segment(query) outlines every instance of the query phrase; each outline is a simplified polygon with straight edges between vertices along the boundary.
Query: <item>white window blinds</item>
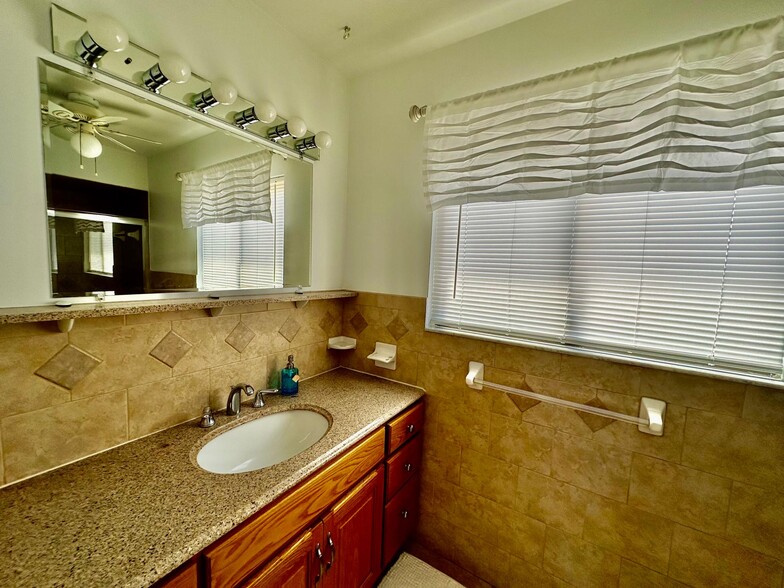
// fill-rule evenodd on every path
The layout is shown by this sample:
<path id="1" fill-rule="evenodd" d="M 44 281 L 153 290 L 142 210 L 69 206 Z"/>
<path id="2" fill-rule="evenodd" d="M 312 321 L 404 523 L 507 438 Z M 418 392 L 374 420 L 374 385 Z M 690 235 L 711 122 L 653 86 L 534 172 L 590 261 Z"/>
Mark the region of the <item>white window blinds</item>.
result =
<path id="1" fill-rule="evenodd" d="M 270 288 L 283 286 L 285 206 L 284 178 L 273 178 L 270 186 L 272 223 L 251 220 L 228 223 L 208 224 L 198 228 L 198 285 L 200 289 L 213 290 L 248 288 Z"/>
<path id="2" fill-rule="evenodd" d="M 617 194 L 637 192 L 678 192 L 728 190 L 764 185 L 784 185 L 784 17 L 626 57 L 428 107 L 425 132 L 424 189 L 429 208 L 472 202 L 556 198 L 588 194 Z"/>
<path id="3" fill-rule="evenodd" d="M 511 341 L 526 341 L 603 351 L 612 354 L 672 362 L 695 367 L 754 374 L 781 379 L 784 350 L 784 189 L 770 187 L 721 192 L 655 193 L 580 196 L 560 199 L 468 204 L 441 208 L 434 215 L 428 319 L 429 328 Z"/>
<path id="4" fill-rule="evenodd" d="M 263 151 L 217 164 L 203 169 L 191 171 L 181 174 L 182 183 L 181 208 L 183 227 L 190 228 L 213 223 L 230 223 L 247 220 L 253 220 L 271 223 L 270 196 L 271 151 Z"/>
<path id="5" fill-rule="evenodd" d="M 113 277 L 114 256 L 112 223 L 108 222 L 76 220 L 75 224 L 77 231 L 83 233 L 85 249 L 84 260 L 84 272 Z"/>

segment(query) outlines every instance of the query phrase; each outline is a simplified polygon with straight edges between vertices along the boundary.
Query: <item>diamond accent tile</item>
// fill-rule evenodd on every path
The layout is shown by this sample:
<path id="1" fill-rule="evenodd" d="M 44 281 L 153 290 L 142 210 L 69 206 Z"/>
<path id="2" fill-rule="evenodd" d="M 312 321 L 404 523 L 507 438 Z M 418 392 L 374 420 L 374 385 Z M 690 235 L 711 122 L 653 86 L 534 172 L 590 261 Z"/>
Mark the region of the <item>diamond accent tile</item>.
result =
<path id="1" fill-rule="evenodd" d="M 285 322 L 279 329 L 279 333 L 290 342 L 293 340 L 301 328 L 301 326 L 297 320 L 293 316 L 289 316 L 289 317 Z"/>
<path id="2" fill-rule="evenodd" d="M 237 325 L 226 338 L 225 341 L 238 352 L 242 353 L 255 336 L 254 331 L 249 328 L 243 323 L 239 322 Z"/>
<path id="3" fill-rule="evenodd" d="M 398 314 L 387 326 L 387 329 L 393 337 L 397 340 L 401 339 L 406 334 L 410 331 L 409 330 L 401 319 Z"/>
<path id="4" fill-rule="evenodd" d="M 193 345 L 172 331 L 169 331 L 154 348 L 150 351 L 150 355 L 168 366 L 173 368 L 191 349 Z"/>
<path id="5" fill-rule="evenodd" d="M 319 321 L 319 326 L 325 333 L 329 334 L 337 319 L 332 313 L 328 311 L 322 318 L 320 322 Z"/>
<path id="6" fill-rule="evenodd" d="M 612 419 L 580 411 L 576 411 L 577 414 L 593 432 L 595 432 L 607 426 L 613 422 Z M 586 405 L 606 409 L 609 408 L 597 398 L 595 398 L 585 403 Z"/>
<path id="7" fill-rule="evenodd" d="M 39 376 L 70 390 L 88 375 L 101 361 L 72 345 L 67 345 L 38 369 L 35 373 Z"/>
<path id="8" fill-rule="evenodd" d="M 509 397 L 515 405 L 520 411 L 520 412 L 524 412 L 540 403 L 540 401 L 529 398 L 524 397 L 510 394 Z"/>
<path id="9" fill-rule="evenodd" d="M 357 335 L 361 334 L 361 333 L 368 325 L 366 320 L 361 313 L 357 312 L 350 320 L 350 324 L 354 329 Z"/>

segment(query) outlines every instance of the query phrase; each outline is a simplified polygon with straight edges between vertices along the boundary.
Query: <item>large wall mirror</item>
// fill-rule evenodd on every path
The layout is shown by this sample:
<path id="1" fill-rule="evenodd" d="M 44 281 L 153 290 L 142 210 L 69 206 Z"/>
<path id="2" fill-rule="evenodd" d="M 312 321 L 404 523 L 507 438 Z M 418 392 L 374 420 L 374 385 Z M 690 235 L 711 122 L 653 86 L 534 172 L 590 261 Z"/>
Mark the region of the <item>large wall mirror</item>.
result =
<path id="1" fill-rule="evenodd" d="M 49 62 L 40 61 L 42 126 L 46 180 L 52 292 L 54 298 L 175 292 L 217 292 L 265 290 L 310 285 L 312 164 L 295 158 L 272 154 L 269 179 L 269 208 L 268 219 L 212 223 L 183 229 L 181 198 L 184 174 L 208 169 L 265 151 L 265 146 L 116 87 L 99 82 Z M 253 175 L 241 181 L 258 182 Z"/>

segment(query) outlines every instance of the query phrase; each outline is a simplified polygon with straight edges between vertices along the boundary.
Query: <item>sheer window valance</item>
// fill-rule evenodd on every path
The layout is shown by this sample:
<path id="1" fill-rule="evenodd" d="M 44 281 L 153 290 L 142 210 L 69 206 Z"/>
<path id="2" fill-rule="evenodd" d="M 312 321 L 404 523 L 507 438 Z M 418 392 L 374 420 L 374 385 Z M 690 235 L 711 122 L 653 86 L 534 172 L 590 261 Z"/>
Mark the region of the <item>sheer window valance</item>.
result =
<path id="1" fill-rule="evenodd" d="M 263 151 L 201 169 L 182 174 L 182 217 L 184 229 L 212 223 L 228 223 L 249 220 L 272 222 L 270 207 L 270 188 L 271 152 Z"/>
<path id="2" fill-rule="evenodd" d="M 634 55 L 429 107 L 425 133 L 424 191 L 430 208 L 473 202 L 555 198 L 591 194 L 733 190 L 763 185 L 784 185 L 784 18 L 778 18 Z"/>

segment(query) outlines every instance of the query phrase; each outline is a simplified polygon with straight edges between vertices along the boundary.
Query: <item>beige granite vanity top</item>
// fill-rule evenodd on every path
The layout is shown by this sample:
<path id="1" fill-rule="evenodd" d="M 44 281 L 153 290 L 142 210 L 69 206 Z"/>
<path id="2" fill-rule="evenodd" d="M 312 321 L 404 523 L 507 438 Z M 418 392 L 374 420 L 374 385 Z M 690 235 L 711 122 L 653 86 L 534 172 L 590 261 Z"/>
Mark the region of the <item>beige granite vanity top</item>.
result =
<path id="1" fill-rule="evenodd" d="M 313 406 L 329 413 L 334 421 L 326 436 L 309 449 L 285 462 L 256 472 L 229 475 L 209 474 L 193 464 L 194 450 L 220 427 L 237 422 L 237 417 L 218 416 L 215 428 L 199 429 L 195 420 L 0 490 L 0 586 L 137 587 L 148 586 L 184 562 L 422 396 L 422 390 L 340 368 L 302 382 L 298 398 L 268 397 L 267 407 L 258 410 L 244 404 L 240 422 L 283 409 Z"/>

